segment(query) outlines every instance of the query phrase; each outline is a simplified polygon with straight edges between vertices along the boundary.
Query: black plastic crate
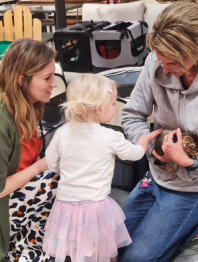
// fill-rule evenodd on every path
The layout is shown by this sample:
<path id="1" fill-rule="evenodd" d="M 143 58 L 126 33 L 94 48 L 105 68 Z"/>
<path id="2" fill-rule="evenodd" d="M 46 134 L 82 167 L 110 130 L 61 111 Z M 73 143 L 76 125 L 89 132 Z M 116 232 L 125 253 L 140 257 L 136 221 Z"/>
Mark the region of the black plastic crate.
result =
<path id="1" fill-rule="evenodd" d="M 80 72 L 84 73 L 88 72 L 92 72 L 92 65 L 90 47 L 90 38 L 93 31 L 99 30 L 111 23 L 104 21 L 97 22 L 89 21 L 84 21 L 84 22 L 59 30 L 54 33 L 54 39 L 55 47 L 58 53 L 58 59 L 61 64 L 64 71 Z"/>

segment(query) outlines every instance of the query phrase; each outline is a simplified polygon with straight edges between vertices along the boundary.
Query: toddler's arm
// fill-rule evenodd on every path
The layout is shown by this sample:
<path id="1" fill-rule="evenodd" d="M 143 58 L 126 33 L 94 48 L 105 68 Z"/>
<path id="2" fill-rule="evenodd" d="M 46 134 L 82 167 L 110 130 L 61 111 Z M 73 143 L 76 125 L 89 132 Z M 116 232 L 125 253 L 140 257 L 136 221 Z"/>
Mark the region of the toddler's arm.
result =
<path id="1" fill-rule="evenodd" d="M 124 160 L 129 160 L 136 161 L 142 158 L 146 152 L 148 147 L 149 142 L 157 136 L 161 131 L 162 130 L 157 130 L 153 132 L 152 132 L 141 137 L 136 145 L 133 144 L 129 141 L 125 139 L 122 133 L 118 132 L 116 132 L 115 151 L 114 153 L 121 159 Z"/>

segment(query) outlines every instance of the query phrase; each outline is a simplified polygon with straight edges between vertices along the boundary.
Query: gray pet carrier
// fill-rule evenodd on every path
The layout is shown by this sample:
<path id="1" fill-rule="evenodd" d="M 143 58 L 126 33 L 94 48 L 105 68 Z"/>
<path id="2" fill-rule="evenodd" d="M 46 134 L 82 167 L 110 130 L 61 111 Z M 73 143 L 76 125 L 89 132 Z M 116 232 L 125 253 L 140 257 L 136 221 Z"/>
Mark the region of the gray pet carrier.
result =
<path id="1" fill-rule="evenodd" d="M 93 69 L 94 72 L 98 72 L 109 69 L 113 68 L 117 68 L 125 66 L 138 66 L 143 65 L 148 52 L 146 48 L 146 36 L 148 32 L 148 25 L 144 22 L 137 22 L 117 22 L 105 27 L 101 30 L 92 32 L 90 39 L 91 56 Z"/>

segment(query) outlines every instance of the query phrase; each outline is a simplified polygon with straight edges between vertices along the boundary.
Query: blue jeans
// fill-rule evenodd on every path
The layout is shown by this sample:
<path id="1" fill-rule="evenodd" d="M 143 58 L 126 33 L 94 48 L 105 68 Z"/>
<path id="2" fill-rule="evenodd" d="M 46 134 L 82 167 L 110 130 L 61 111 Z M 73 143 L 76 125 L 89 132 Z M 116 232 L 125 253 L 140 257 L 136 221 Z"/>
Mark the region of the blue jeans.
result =
<path id="1" fill-rule="evenodd" d="M 133 243 L 126 247 L 123 255 L 122 262 L 167 262 L 178 248 L 190 242 L 195 237 L 198 232 L 198 193 L 180 192 L 169 190 L 158 185 L 157 185 L 152 177 L 151 173 L 147 173 L 145 177 L 147 181 L 152 180 L 149 185 L 145 180 L 144 184 L 140 181 L 128 197 L 123 206 L 123 210 L 126 217 L 125 223 L 130 235 Z"/>

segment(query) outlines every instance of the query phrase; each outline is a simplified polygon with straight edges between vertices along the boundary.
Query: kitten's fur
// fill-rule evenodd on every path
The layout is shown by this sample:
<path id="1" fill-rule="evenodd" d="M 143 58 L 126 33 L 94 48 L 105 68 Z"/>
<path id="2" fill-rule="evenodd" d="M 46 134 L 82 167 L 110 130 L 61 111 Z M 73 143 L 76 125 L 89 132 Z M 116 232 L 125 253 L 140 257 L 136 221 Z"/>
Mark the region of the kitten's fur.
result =
<path id="1" fill-rule="evenodd" d="M 182 137 L 182 139 L 184 150 L 190 158 L 194 159 L 198 159 L 198 135 L 194 133 L 190 132 L 182 132 L 183 139 Z M 162 149 L 162 145 L 164 141 L 165 136 L 169 134 L 173 130 L 163 129 L 161 133 L 156 137 L 155 142 L 154 148 L 156 152 L 159 156 L 163 156 L 164 154 L 163 150 Z M 166 167 L 166 170 L 173 175 L 175 175 L 175 170 L 167 163 L 165 163 Z M 176 134 L 173 139 L 174 142 L 177 142 L 177 139 Z M 160 161 L 155 161 L 155 164 L 162 164 L 162 162 Z"/>

